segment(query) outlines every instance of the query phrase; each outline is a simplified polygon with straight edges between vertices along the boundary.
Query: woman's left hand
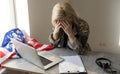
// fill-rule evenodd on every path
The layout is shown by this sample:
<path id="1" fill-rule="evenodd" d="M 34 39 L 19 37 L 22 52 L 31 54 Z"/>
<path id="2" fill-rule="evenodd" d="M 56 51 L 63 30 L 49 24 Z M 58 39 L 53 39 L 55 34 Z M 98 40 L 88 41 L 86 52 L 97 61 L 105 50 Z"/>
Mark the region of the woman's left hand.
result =
<path id="1" fill-rule="evenodd" d="M 72 23 L 65 20 L 66 21 L 61 21 L 61 26 L 64 31 L 68 36 L 72 34 L 73 34 L 72 27 Z"/>
<path id="2" fill-rule="evenodd" d="M 67 35 L 70 40 L 70 42 L 74 42 L 73 41 L 75 37 L 72 29 L 72 23 L 66 20 L 65 21 L 61 21 L 61 26 L 64 31 Z"/>

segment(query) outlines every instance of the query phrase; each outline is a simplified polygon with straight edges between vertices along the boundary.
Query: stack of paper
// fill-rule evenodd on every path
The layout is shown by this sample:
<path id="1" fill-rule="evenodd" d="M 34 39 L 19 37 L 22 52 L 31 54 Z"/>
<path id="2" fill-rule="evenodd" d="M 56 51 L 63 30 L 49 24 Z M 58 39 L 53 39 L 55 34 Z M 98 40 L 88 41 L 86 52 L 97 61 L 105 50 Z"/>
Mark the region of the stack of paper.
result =
<path id="1" fill-rule="evenodd" d="M 81 59 L 80 56 L 76 55 L 74 56 L 60 56 L 65 59 L 64 60 L 64 61 L 59 64 L 59 72 L 62 73 L 86 73 L 86 71 Z"/>

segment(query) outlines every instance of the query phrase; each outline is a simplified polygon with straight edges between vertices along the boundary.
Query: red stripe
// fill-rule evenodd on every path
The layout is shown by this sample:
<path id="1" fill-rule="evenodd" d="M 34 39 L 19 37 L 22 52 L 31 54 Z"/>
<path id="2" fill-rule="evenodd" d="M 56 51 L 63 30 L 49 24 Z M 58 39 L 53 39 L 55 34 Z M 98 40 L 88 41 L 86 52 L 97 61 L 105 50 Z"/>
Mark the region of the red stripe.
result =
<path id="1" fill-rule="evenodd" d="M 37 49 L 43 46 L 43 44 L 40 44 L 40 43 L 36 45 L 35 44 L 34 48 Z"/>
<path id="2" fill-rule="evenodd" d="M 0 58 L 4 57 L 5 55 L 5 53 L 1 51 L 0 52 Z"/>
<path id="3" fill-rule="evenodd" d="M 43 46 L 45 44 L 38 43 L 38 41 L 36 39 L 32 38 L 26 38 L 28 37 L 24 38 L 25 40 L 26 42 L 27 40 L 28 45 L 36 49 L 37 49 Z M 48 46 L 43 49 L 44 50 L 48 50 L 46 51 L 51 50 L 54 48 L 52 45 L 48 45 Z"/>
<path id="4" fill-rule="evenodd" d="M 14 53 L 10 55 L 8 59 L 12 59 L 14 55 L 16 55 L 15 51 Z"/>
<path id="5" fill-rule="evenodd" d="M 50 45 L 49 45 L 42 50 L 44 50 L 48 51 L 53 49 L 54 47 Z"/>
<path id="6" fill-rule="evenodd" d="M 2 66 L 0 63 L 0 68 L 1 70 Z"/>
<path id="7" fill-rule="evenodd" d="M 33 41 L 34 43 L 39 41 L 35 40 L 37 39 L 33 39 L 29 41 Z"/>

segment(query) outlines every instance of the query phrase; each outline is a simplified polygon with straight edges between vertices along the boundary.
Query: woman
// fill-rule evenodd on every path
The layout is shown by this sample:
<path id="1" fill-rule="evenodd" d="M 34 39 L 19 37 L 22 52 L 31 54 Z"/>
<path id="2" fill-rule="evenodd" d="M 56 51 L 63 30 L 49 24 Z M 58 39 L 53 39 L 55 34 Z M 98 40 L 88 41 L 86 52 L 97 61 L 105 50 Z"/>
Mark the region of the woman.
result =
<path id="1" fill-rule="evenodd" d="M 52 16 L 52 23 L 54 28 L 53 31 L 54 32 L 49 35 L 49 40 L 51 44 L 55 47 L 64 47 L 69 48 L 75 51 L 79 54 L 83 54 L 87 52 L 86 51 L 90 50 L 90 48 L 87 42 L 89 34 L 89 27 L 87 23 L 88 22 L 86 22 L 78 17 L 74 10 L 70 4 L 65 2 L 66 3 L 58 3 L 53 7 Z"/>

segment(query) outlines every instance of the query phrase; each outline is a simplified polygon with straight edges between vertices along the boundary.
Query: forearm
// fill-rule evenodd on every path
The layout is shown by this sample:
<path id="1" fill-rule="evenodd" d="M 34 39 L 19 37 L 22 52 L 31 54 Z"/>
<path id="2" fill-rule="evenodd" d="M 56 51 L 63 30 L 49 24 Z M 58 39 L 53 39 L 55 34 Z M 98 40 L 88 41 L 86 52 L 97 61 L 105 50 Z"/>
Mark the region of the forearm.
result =
<path id="1" fill-rule="evenodd" d="M 51 35 L 54 40 L 57 40 L 58 38 L 58 34 L 54 32 L 53 33 L 52 35 Z"/>
<path id="2" fill-rule="evenodd" d="M 74 50 L 80 48 L 82 45 L 75 37 L 72 43 L 71 43 L 69 39 L 68 44 L 68 46 L 72 49 Z"/>
<path id="3" fill-rule="evenodd" d="M 83 46 L 81 42 L 79 42 L 81 41 L 75 38 L 72 44 L 69 40 L 68 45 L 73 51 L 75 51 L 79 54 L 84 54 L 85 52 L 86 51 L 87 51 Z"/>
<path id="4" fill-rule="evenodd" d="M 73 34 L 69 34 L 68 37 L 71 44 L 73 44 L 74 40 L 75 40 L 75 36 Z"/>
<path id="5" fill-rule="evenodd" d="M 53 33 L 49 35 L 49 42 L 55 47 L 57 47 L 59 40 L 60 39 L 55 40 L 53 37 Z"/>

